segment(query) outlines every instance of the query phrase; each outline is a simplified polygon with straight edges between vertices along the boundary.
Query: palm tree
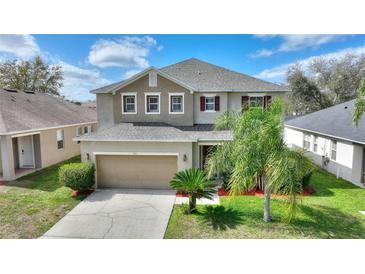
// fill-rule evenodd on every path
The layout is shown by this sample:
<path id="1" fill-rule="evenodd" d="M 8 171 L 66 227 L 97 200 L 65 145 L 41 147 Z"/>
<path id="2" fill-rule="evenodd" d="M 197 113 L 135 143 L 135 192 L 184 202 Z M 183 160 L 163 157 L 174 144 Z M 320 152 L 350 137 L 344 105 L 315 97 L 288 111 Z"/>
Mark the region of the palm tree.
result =
<path id="1" fill-rule="evenodd" d="M 274 100 L 269 109 L 265 111 L 261 108 L 254 107 L 249 108 L 242 113 L 227 113 L 218 118 L 215 124 L 216 129 L 231 129 L 233 136 L 233 141 L 223 143 L 217 147 L 216 151 L 209 157 L 207 168 L 209 177 L 219 174 L 226 173 L 230 174 L 229 182 L 230 192 L 233 195 L 259 187 L 264 190 L 265 203 L 264 210 L 264 221 L 271 221 L 270 210 L 270 198 L 271 192 L 287 194 L 288 210 L 288 221 L 294 216 L 297 203 L 297 194 L 302 191 L 302 177 L 311 170 L 312 166 L 310 162 L 304 155 L 302 151 L 294 150 L 290 150 L 285 144 L 283 140 L 283 128 L 282 123 L 283 103 L 279 100 Z"/>
<path id="2" fill-rule="evenodd" d="M 355 103 L 355 108 L 353 114 L 353 120 L 356 126 L 358 126 L 358 124 L 362 116 L 365 112 L 365 76 L 360 83 L 360 84 L 357 91 L 357 97 Z"/>
<path id="3" fill-rule="evenodd" d="M 188 169 L 179 172 L 175 174 L 174 178 L 171 180 L 170 184 L 172 188 L 178 191 L 183 191 L 189 195 L 189 207 L 188 214 L 196 210 L 196 198 L 203 198 L 212 199 L 214 194 L 216 193 L 216 185 L 208 178 L 203 170 L 197 169 Z"/>

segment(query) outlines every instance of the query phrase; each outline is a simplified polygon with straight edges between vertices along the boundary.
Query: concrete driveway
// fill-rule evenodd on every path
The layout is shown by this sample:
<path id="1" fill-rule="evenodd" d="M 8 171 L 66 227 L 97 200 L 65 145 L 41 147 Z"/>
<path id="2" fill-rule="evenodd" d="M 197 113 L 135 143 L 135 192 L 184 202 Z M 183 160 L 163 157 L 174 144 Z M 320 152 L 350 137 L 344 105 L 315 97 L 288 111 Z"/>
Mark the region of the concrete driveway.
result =
<path id="1" fill-rule="evenodd" d="M 159 239 L 163 238 L 175 200 L 175 192 L 167 190 L 149 190 L 106 189 L 102 190 L 98 190 L 83 201 L 50 229 L 42 238 L 85 238 L 89 239 L 110 238 L 131 239 L 152 238 Z"/>

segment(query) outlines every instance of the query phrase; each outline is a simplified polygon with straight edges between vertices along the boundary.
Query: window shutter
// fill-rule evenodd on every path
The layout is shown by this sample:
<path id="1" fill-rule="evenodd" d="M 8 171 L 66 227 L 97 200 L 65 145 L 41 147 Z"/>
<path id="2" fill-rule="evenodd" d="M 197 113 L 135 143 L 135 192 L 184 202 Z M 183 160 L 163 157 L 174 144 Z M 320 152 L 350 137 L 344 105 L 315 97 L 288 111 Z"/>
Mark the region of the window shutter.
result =
<path id="1" fill-rule="evenodd" d="M 220 111 L 220 96 L 215 96 L 215 111 Z"/>
<path id="2" fill-rule="evenodd" d="M 243 112 L 245 110 L 247 110 L 249 103 L 249 96 L 242 96 L 242 108 Z"/>
<path id="3" fill-rule="evenodd" d="M 264 96 L 264 107 L 266 111 L 269 107 L 271 102 L 271 98 L 273 97 L 270 96 Z"/>
<path id="4" fill-rule="evenodd" d="M 201 111 L 205 111 L 205 98 L 206 97 L 202 96 L 200 98 L 200 109 Z"/>

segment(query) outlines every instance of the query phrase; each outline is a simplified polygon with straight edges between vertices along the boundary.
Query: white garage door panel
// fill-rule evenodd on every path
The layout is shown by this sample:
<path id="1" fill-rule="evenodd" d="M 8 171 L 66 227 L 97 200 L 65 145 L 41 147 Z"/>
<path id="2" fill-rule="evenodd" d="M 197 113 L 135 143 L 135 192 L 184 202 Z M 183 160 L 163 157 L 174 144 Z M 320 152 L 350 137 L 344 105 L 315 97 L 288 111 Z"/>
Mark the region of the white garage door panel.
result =
<path id="1" fill-rule="evenodd" d="M 148 188 L 165 189 L 170 188 L 169 183 L 177 171 L 177 156 L 158 156 L 150 155 L 146 156 L 138 155 L 98 155 L 96 159 L 97 163 L 97 181 L 98 187 L 139 188 Z"/>

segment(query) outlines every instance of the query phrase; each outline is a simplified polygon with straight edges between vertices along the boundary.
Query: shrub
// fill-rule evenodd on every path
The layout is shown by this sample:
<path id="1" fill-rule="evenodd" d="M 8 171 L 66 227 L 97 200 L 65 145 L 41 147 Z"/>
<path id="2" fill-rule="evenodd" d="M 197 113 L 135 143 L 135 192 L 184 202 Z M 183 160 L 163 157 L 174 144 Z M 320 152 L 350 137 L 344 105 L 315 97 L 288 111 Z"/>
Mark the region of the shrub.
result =
<path id="1" fill-rule="evenodd" d="M 302 185 L 303 189 L 309 185 L 312 174 L 312 172 L 307 173 L 303 178 L 302 181 Z"/>
<path id="2" fill-rule="evenodd" d="M 93 186 L 94 182 L 94 165 L 90 163 L 72 163 L 66 164 L 61 166 L 59 170 L 59 179 L 61 183 L 70 188 L 77 191 L 85 191 L 89 189 Z"/>

